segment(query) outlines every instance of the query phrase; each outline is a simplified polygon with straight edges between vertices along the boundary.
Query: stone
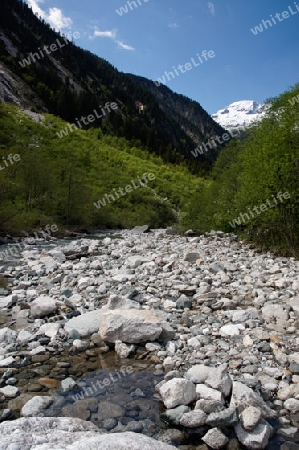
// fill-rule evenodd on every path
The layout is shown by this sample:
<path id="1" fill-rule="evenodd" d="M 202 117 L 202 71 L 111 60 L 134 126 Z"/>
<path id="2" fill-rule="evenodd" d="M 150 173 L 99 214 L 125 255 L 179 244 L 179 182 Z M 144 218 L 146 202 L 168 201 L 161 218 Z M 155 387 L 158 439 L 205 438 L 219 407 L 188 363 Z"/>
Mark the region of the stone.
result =
<path id="1" fill-rule="evenodd" d="M 10 357 L 5 358 L 2 360 L 0 360 L 0 368 L 10 367 L 13 366 L 15 360 L 14 359 L 12 356 L 8 356 Z"/>
<path id="2" fill-rule="evenodd" d="M 277 395 L 278 399 L 284 401 L 288 399 L 289 398 L 294 398 L 298 396 L 299 396 L 299 384 L 291 384 L 293 385 L 283 387 L 283 388 L 278 391 Z"/>
<path id="3" fill-rule="evenodd" d="M 114 295 L 109 298 L 109 299 L 106 306 L 103 309 L 113 310 L 118 309 L 140 309 L 141 307 L 139 303 L 133 300 L 128 299 L 126 298 L 122 298 L 115 295 Z"/>
<path id="4" fill-rule="evenodd" d="M 202 439 L 210 448 L 215 449 L 220 449 L 224 447 L 229 441 L 229 439 L 217 428 L 211 428 L 202 438 Z"/>
<path id="5" fill-rule="evenodd" d="M 69 333 L 74 329 L 81 337 L 85 337 L 97 332 L 99 328 L 99 323 L 103 314 L 103 310 L 94 310 L 96 311 L 91 311 L 73 318 L 69 320 L 65 323 L 65 331 Z"/>
<path id="6" fill-rule="evenodd" d="M 36 299 L 31 303 L 30 304 L 31 315 L 35 318 L 41 318 L 52 314 L 57 311 L 58 307 L 57 302 L 56 300 L 50 297 L 46 296 L 41 296 Z"/>
<path id="7" fill-rule="evenodd" d="M 127 266 L 134 269 L 140 266 L 145 263 L 152 261 L 150 260 L 152 259 L 141 256 L 131 256 L 127 258 Z"/>
<path id="8" fill-rule="evenodd" d="M 220 332 L 221 336 L 225 337 L 230 336 L 236 336 L 240 335 L 240 330 L 245 330 L 245 327 L 241 324 L 228 324 L 230 325 L 226 325 L 220 328 Z"/>
<path id="9" fill-rule="evenodd" d="M 289 369 L 293 374 L 298 375 L 299 375 L 299 363 L 292 363 L 291 365 L 290 363 Z"/>
<path id="10" fill-rule="evenodd" d="M 161 417 L 168 423 L 175 425 L 179 425 L 181 417 L 190 410 L 188 406 L 182 405 L 180 405 L 175 408 L 166 410 L 165 412 L 161 414 Z"/>
<path id="11" fill-rule="evenodd" d="M 85 399 L 77 401 L 74 403 L 65 405 L 62 409 L 61 411 L 61 415 L 65 417 L 68 417 L 79 418 L 83 420 L 89 420 L 91 415 L 91 410 L 96 410 L 97 404 L 97 400 L 92 398 L 88 399 Z"/>
<path id="12" fill-rule="evenodd" d="M 193 411 L 189 412 L 183 414 L 180 420 L 180 425 L 181 425 L 188 428 L 194 428 L 199 427 L 205 424 L 205 423 L 207 416 L 204 412 L 198 409 Z"/>
<path id="13" fill-rule="evenodd" d="M 254 429 L 258 424 L 262 416 L 262 413 L 260 409 L 253 406 L 249 406 L 248 408 L 245 408 L 243 412 L 239 415 L 243 428 L 246 430 L 250 431 Z"/>
<path id="14" fill-rule="evenodd" d="M 272 434 L 273 430 L 271 426 L 262 418 L 260 422 L 257 426 L 253 431 L 246 431 L 239 422 L 235 427 L 235 432 L 239 441 L 243 445 L 250 450 L 261 450 L 266 448 Z"/>
<path id="15" fill-rule="evenodd" d="M 284 407 L 293 414 L 295 414 L 299 412 L 299 399 L 292 398 L 288 398 L 284 403 Z"/>
<path id="16" fill-rule="evenodd" d="M 128 346 L 120 341 L 116 341 L 115 344 L 115 351 L 121 359 L 122 358 L 128 358 L 129 355 L 134 352 L 135 348 L 135 346 L 133 345 Z"/>
<path id="17" fill-rule="evenodd" d="M 141 423 L 137 421 L 132 421 L 127 424 L 125 431 L 131 431 L 136 433 L 140 433 L 142 432 L 144 427 L 143 427 L 142 423 Z"/>
<path id="18" fill-rule="evenodd" d="M 50 338 L 52 338 L 56 336 L 61 325 L 57 323 L 46 323 L 41 326 L 38 332 L 38 336 L 40 334 L 42 334 Z"/>
<path id="19" fill-rule="evenodd" d="M 141 226 L 137 226 L 132 229 L 132 233 L 135 234 L 139 234 L 148 233 L 150 231 L 150 227 L 148 225 L 145 225 Z"/>
<path id="20" fill-rule="evenodd" d="M 50 389 L 54 389 L 58 387 L 58 381 L 54 379 L 45 377 L 37 380 L 38 383 L 42 386 L 46 387 Z"/>
<path id="21" fill-rule="evenodd" d="M 162 400 L 168 410 L 179 405 L 188 405 L 196 399 L 196 390 L 195 386 L 191 381 L 180 378 L 174 378 L 159 386 L 157 386 L 158 391 L 162 398 Z"/>
<path id="22" fill-rule="evenodd" d="M 71 378 L 70 377 L 61 381 L 61 387 L 63 391 L 64 392 L 68 392 L 77 387 L 77 383 Z"/>
<path id="23" fill-rule="evenodd" d="M 112 430 L 113 429 L 117 426 L 117 422 L 118 423 L 116 419 L 109 418 L 111 419 L 107 419 L 103 420 L 103 428 L 104 428 L 108 431 Z"/>
<path id="24" fill-rule="evenodd" d="M 201 255 L 199 253 L 195 252 L 191 252 L 184 255 L 184 261 L 186 261 L 190 263 L 195 264 L 198 259 L 200 259 Z"/>
<path id="25" fill-rule="evenodd" d="M 215 389 L 208 387 L 204 384 L 197 384 L 196 386 L 196 390 L 197 398 L 209 400 L 213 400 L 219 402 L 224 403 L 224 400 L 221 392 Z"/>
<path id="26" fill-rule="evenodd" d="M 243 346 L 246 347 L 252 347 L 254 342 L 249 335 L 245 335 L 243 339 Z"/>
<path id="27" fill-rule="evenodd" d="M 126 343 L 139 343 L 157 340 L 162 332 L 162 325 L 161 327 L 162 320 L 155 315 L 152 311 L 146 310 L 131 310 L 116 310 L 104 312 L 101 318 L 99 329 L 99 336 L 105 341 L 113 343 L 119 340 Z"/>
<path id="28" fill-rule="evenodd" d="M 2 388 L 0 388 L 0 394 L 2 394 L 7 398 L 14 398 L 18 396 L 19 394 L 19 390 L 17 387 L 8 385 Z"/>
<path id="29" fill-rule="evenodd" d="M 250 406 L 254 406 L 260 409 L 264 418 L 276 418 L 276 412 L 270 408 L 258 394 L 254 392 L 251 388 L 240 382 L 234 381 L 233 384 L 232 394 L 230 403 L 230 407 L 234 407 L 238 409 L 240 414 L 245 408 Z"/>
<path id="30" fill-rule="evenodd" d="M 34 340 L 34 335 L 31 333 L 25 330 L 21 330 L 23 331 L 20 331 L 17 337 L 17 341 L 21 343 L 22 344 L 26 344 L 32 340 Z"/>
<path id="31" fill-rule="evenodd" d="M 207 379 L 205 380 L 205 384 L 210 387 L 214 389 L 218 390 L 222 393 L 224 397 L 228 397 L 230 395 L 232 387 L 232 380 L 229 374 L 226 369 L 226 365 L 221 365 L 221 366 L 211 369 Z"/>
<path id="32" fill-rule="evenodd" d="M 199 364 L 201 365 L 196 365 L 191 367 L 187 372 L 185 375 L 187 379 L 188 379 L 194 383 L 204 383 L 205 381 L 208 377 L 211 371 L 210 367 L 203 364 Z"/>
<path id="33" fill-rule="evenodd" d="M 130 432 L 107 434 L 101 434 L 97 426 L 90 422 L 86 422 L 76 418 L 55 417 L 33 417 L 31 418 L 23 418 L 12 421 L 7 421 L 0 424 L 1 446 L 1 450 L 10 450 L 12 445 L 16 444 L 20 446 L 18 450 L 29 449 L 33 446 L 38 450 L 51 450 L 57 449 L 74 450 L 93 450 L 97 449 L 106 450 L 126 450 L 130 447 L 130 450 L 174 450 L 177 448 L 170 445 L 165 444 L 143 435 Z"/>
<path id="34" fill-rule="evenodd" d="M 79 339 L 75 339 L 73 342 L 73 346 L 76 350 L 80 351 L 84 351 L 88 349 L 90 345 L 88 341 L 86 341 Z"/>
<path id="35" fill-rule="evenodd" d="M 53 401 L 52 397 L 46 396 L 36 396 L 32 398 L 22 407 L 20 414 L 23 417 L 33 417 L 37 416 L 50 406 L 53 402 Z"/>
<path id="36" fill-rule="evenodd" d="M 17 333 L 9 328 L 7 327 L 3 327 L 5 328 L 0 329 L 0 344 L 4 344 L 5 345 L 10 344 L 15 342 L 17 337 Z"/>
<path id="37" fill-rule="evenodd" d="M 97 416 L 99 421 L 102 420 L 109 418 L 119 418 L 125 415 L 125 410 L 119 405 L 113 403 L 109 401 L 101 401 L 98 407 L 98 412 Z"/>
<path id="38" fill-rule="evenodd" d="M 206 420 L 206 424 L 212 427 L 225 427 L 233 425 L 237 423 L 238 421 L 238 416 L 237 412 L 235 408 L 228 408 L 219 411 L 210 413 L 207 418 Z"/>
<path id="39" fill-rule="evenodd" d="M 195 409 L 199 409 L 203 410 L 206 414 L 209 414 L 217 412 L 217 413 L 224 410 L 225 408 L 224 404 L 221 401 L 202 399 L 198 399 L 200 400 L 197 400 L 195 405 Z M 218 425 L 214 425 L 212 426 L 216 426 Z"/>

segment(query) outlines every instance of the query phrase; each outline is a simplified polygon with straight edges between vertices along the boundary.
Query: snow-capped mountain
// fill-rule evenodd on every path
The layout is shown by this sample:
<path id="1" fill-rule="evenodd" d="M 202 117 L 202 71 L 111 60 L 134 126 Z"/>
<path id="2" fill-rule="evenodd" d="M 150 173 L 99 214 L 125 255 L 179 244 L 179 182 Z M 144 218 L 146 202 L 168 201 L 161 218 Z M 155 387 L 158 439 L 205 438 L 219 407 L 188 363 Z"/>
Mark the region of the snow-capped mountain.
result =
<path id="1" fill-rule="evenodd" d="M 231 130 L 248 127 L 252 122 L 262 120 L 265 114 L 266 108 L 267 110 L 267 105 L 263 104 L 250 100 L 245 100 L 241 101 L 234 102 L 225 108 L 220 110 L 211 116 L 221 126 L 229 131 Z"/>

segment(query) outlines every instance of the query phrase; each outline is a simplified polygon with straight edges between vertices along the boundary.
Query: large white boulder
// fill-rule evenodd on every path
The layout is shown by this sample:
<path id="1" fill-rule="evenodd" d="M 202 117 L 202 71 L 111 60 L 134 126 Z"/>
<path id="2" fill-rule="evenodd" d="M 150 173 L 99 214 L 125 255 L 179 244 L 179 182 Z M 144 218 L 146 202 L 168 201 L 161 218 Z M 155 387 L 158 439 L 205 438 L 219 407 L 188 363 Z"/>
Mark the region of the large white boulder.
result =
<path id="1" fill-rule="evenodd" d="M 182 378 L 174 378 L 157 387 L 158 391 L 162 398 L 162 400 L 168 410 L 179 405 L 188 405 L 196 399 L 196 388 L 194 384 L 190 381 Z"/>
<path id="2" fill-rule="evenodd" d="M 101 317 L 99 328 L 99 336 L 105 341 L 113 343 L 119 340 L 126 343 L 138 343 L 154 341 L 158 338 L 162 332 L 162 319 L 158 318 L 152 311 L 146 310 L 138 310 L 132 309 L 128 310 L 116 309 L 117 310 L 105 311 Z"/>
<path id="3" fill-rule="evenodd" d="M 100 434 L 98 427 L 91 423 L 75 418 L 32 417 L 28 418 L 23 418 L 12 421 L 6 421 L 0 424 L 0 433 L 1 439 L 0 446 L 0 450 L 8 450 L 11 448 L 26 448 L 26 450 L 93 450 L 97 449 L 106 450 L 141 450 L 174 450 L 177 448 L 170 445 L 165 444 L 149 437 L 131 432 L 107 434 Z"/>

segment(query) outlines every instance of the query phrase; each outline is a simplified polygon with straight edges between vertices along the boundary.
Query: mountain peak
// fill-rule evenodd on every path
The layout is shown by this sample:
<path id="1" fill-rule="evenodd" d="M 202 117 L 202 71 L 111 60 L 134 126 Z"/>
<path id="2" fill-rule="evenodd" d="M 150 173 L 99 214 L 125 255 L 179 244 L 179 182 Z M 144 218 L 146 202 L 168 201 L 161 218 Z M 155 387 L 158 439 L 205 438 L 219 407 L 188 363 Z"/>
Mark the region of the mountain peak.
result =
<path id="1" fill-rule="evenodd" d="M 227 130 L 231 130 L 239 128 L 245 128 L 251 125 L 254 121 L 258 121 L 262 120 L 265 114 L 266 110 L 266 105 L 252 100 L 240 100 L 232 103 L 227 107 L 216 112 L 212 117 L 217 123 Z"/>

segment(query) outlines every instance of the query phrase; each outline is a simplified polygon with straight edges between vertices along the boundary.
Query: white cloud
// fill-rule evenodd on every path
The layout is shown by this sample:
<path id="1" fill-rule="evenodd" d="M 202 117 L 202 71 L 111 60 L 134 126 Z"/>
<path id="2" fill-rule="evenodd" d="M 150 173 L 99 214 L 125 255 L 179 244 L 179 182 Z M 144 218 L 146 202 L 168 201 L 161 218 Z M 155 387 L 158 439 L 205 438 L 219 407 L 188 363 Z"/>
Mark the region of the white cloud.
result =
<path id="1" fill-rule="evenodd" d="M 49 8 L 48 12 L 42 9 L 39 5 L 44 3 L 44 0 L 27 0 L 29 7 L 31 7 L 34 13 L 35 14 L 43 19 L 50 24 L 51 27 L 58 31 L 59 31 L 65 28 L 69 29 L 73 22 L 69 17 L 64 16 L 62 10 L 56 7 Z"/>
<path id="2" fill-rule="evenodd" d="M 116 41 L 120 48 L 121 48 L 125 50 L 135 50 L 135 48 L 125 44 L 121 41 L 117 40 L 119 41 Z"/>
<path id="3" fill-rule="evenodd" d="M 171 23 L 167 25 L 169 26 L 167 27 L 174 29 L 179 28 L 179 25 L 176 23 Z"/>
<path id="4" fill-rule="evenodd" d="M 49 9 L 48 21 L 50 25 L 54 28 L 59 30 L 65 28 L 70 28 L 73 22 L 71 19 L 63 15 L 62 11 L 58 8 L 54 7 Z"/>
<path id="5" fill-rule="evenodd" d="M 113 39 L 117 38 L 116 37 L 116 30 L 101 31 L 95 28 L 93 37 L 107 37 Z"/>
<path id="6" fill-rule="evenodd" d="M 210 11 L 213 16 L 215 15 L 215 6 L 212 2 L 208 2 L 208 7 Z"/>
<path id="7" fill-rule="evenodd" d="M 89 36 L 91 40 L 92 39 L 96 37 L 104 37 L 112 39 L 112 40 L 118 44 L 119 48 L 126 50 L 135 50 L 135 48 L 129 45 L 125 44 L 120 40 L 119 41 L 116 37 L 117 35 L 117 31 L 116 29 L 103 31 L 97 29 L 97 27 L 94 27 L 94 32 L 92 36 Z"/>

